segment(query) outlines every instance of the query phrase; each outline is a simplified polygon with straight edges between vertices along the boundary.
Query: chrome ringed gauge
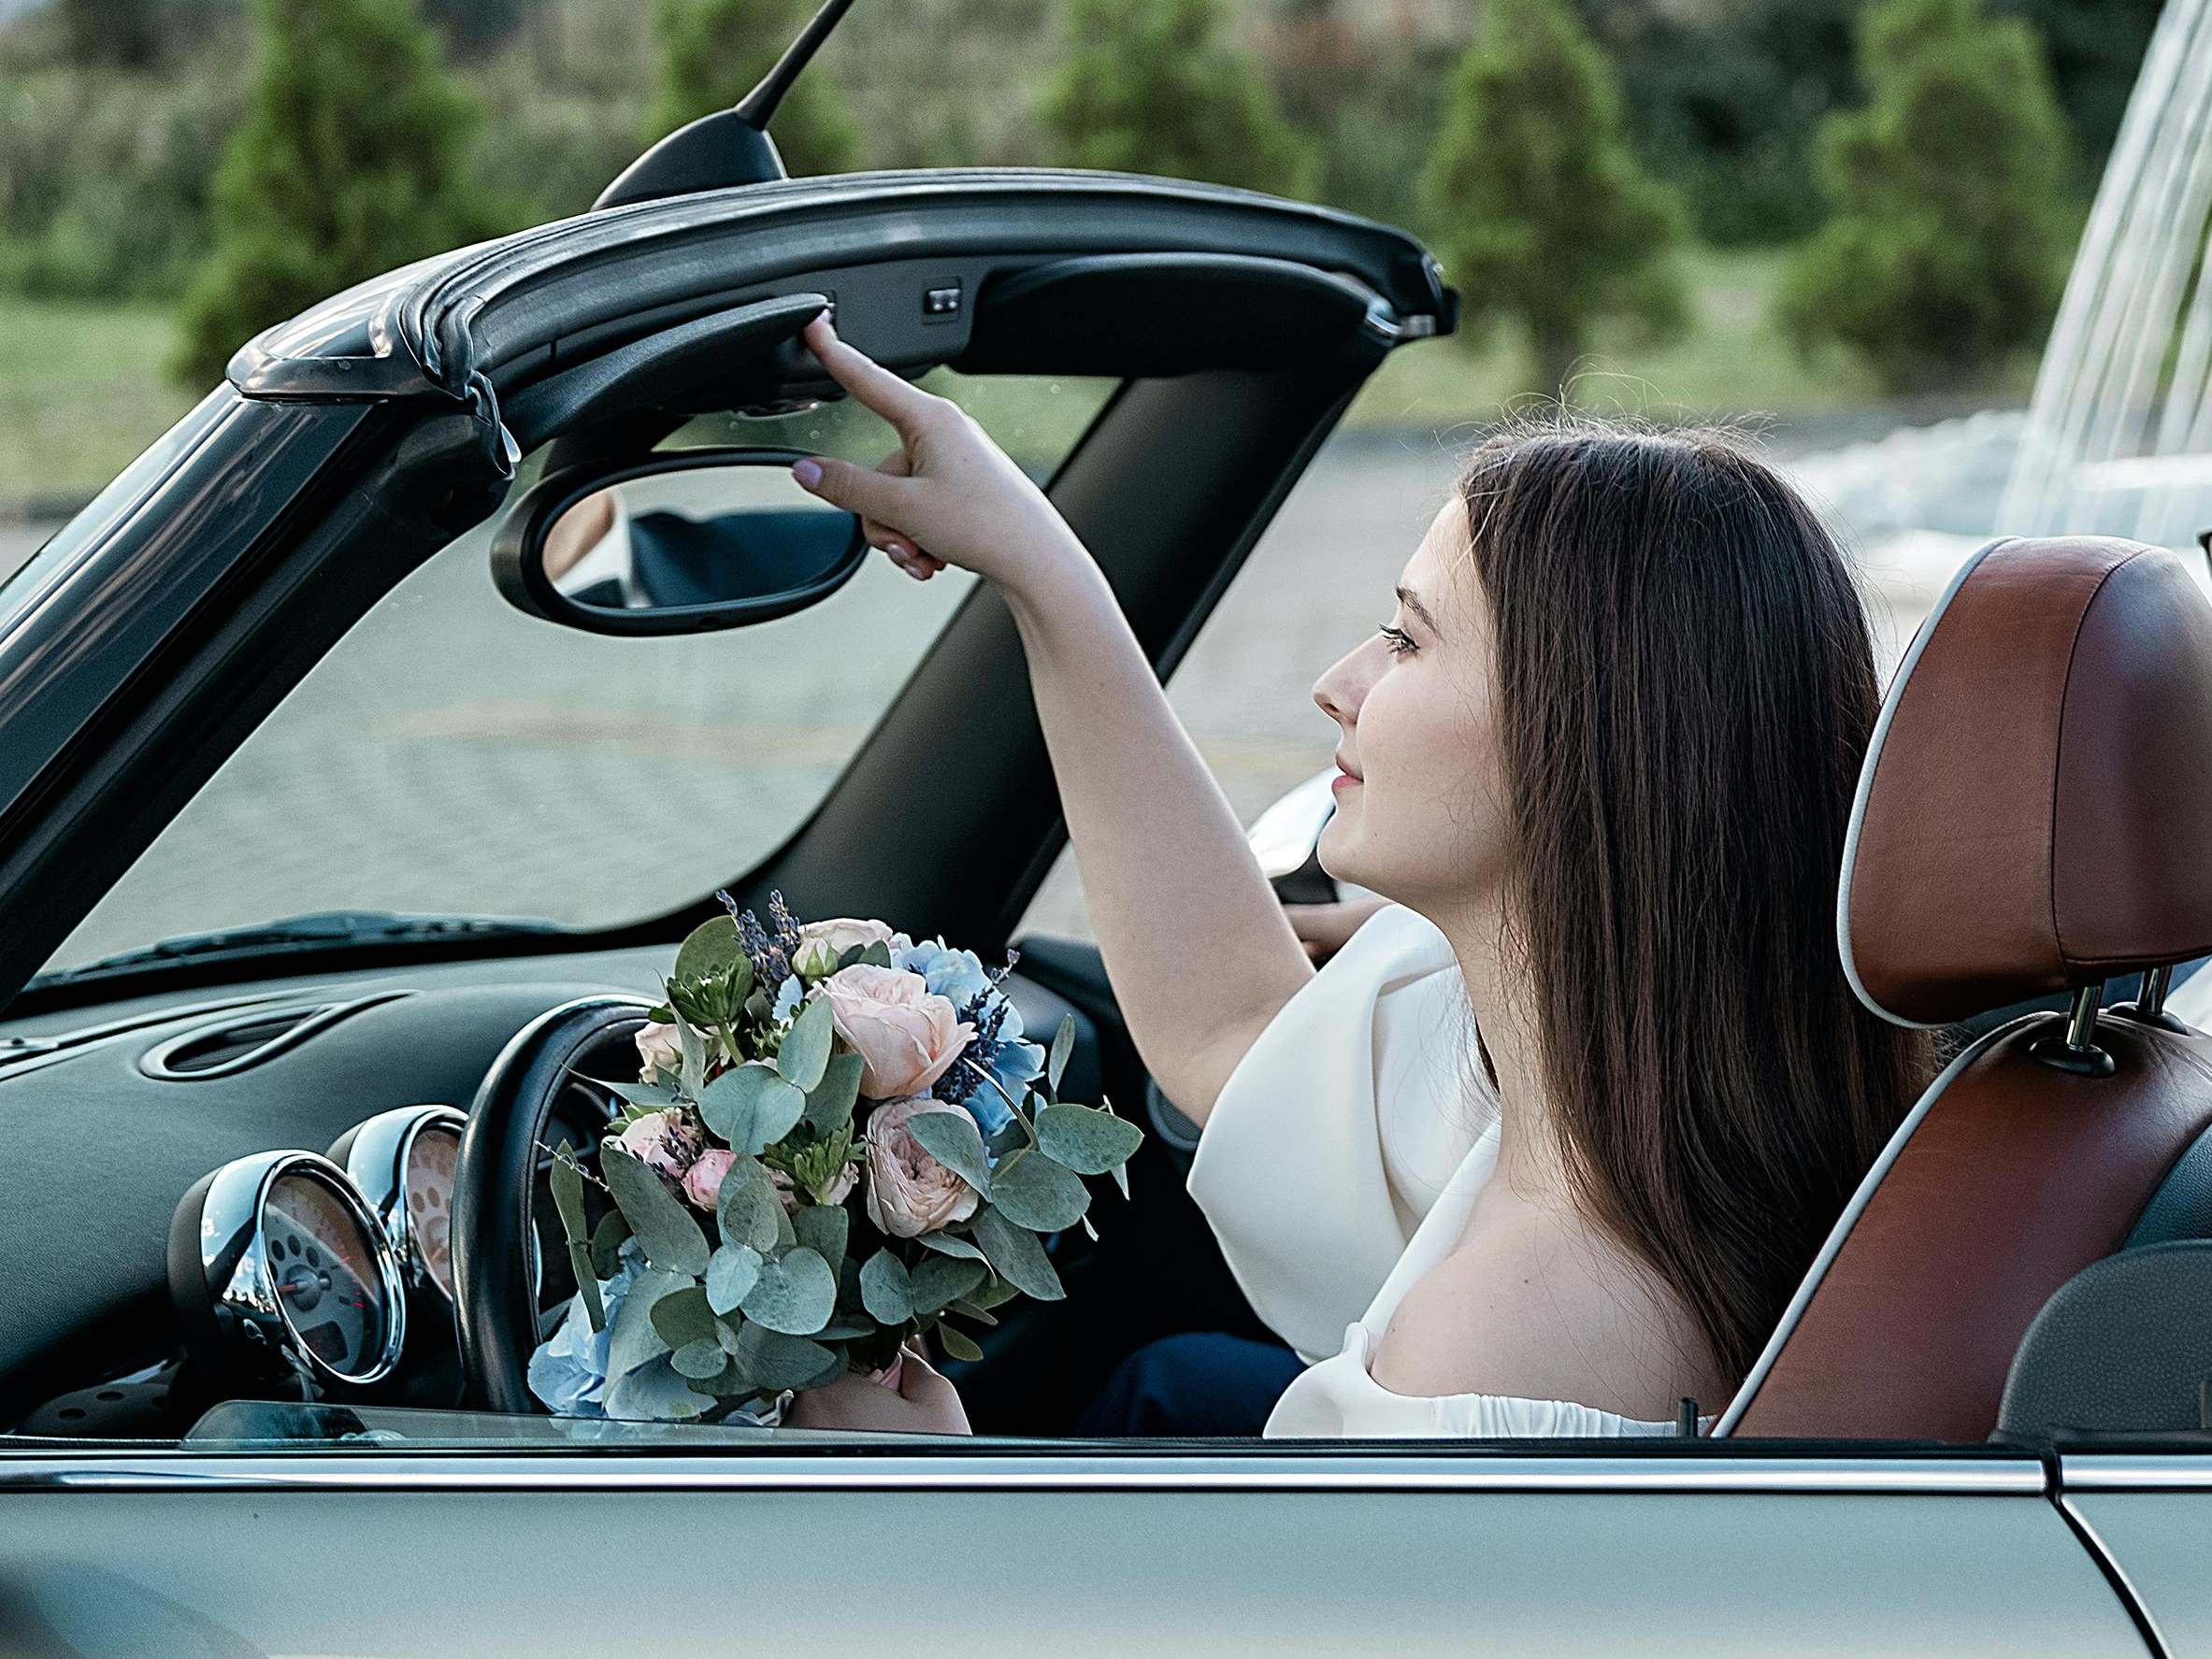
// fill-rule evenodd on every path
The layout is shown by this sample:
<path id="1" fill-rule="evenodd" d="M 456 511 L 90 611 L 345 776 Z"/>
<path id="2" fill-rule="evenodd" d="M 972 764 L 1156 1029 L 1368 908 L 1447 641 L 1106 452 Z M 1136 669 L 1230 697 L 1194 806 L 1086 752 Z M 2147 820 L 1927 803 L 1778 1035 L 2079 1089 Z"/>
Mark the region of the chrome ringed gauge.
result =
<path id="1" fill-rule="evenodd" d="M 395 1108 L 371 1117 L 351 1130 L 330 1148 L 329 1157 L 342 1166 L 388 1234 L 401 1263 L 403 1278 L 411 1290 L 430 1286 L 450 1303 L 452 1299 L 451 1243 L 451 1200 L 465 1112 L 445 1105 L 418 1105 Z"/>
<path id="2" fill-rule="evenodd" d="M 179 1207 L 169 1233 L 168 1266 L 171 1291 L 190 1343 L 217 1364 L 247 1353 L 272 1370 L 285 1365 L 342 1384 L 362 1385 L 379 1381 L 395 1368 L 404 1337 L 404 1294 L 398 1258 L 381 1223 L 338 1166 L 315 1153 L 283 1151 L 255 1154 L 226 1164 L 194 1185 Z"/>

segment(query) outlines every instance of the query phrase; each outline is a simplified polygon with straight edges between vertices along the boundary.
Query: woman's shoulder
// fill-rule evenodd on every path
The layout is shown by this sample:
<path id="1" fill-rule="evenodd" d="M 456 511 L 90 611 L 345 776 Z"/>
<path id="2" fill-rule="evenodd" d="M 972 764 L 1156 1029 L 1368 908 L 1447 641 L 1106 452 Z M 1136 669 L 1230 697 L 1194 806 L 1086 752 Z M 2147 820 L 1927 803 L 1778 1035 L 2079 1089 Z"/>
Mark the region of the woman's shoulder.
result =
<path id="1" fill-rule="evenodd" d="M 1374 1346 L 1372 1376 L 1391 1393 L 1415 1396 L 1482 1396 L 1530 1401 L 1573 1402 L 1628 1420 L 1669 1421 L 1683 1395 L 1712 1396 L 1722 1387 L 1688 1309 L 1650 1271 L 1587 1233 L 1533 1211 L 1477 1237 L 1441 1260 L 1404 1294 Z"/>

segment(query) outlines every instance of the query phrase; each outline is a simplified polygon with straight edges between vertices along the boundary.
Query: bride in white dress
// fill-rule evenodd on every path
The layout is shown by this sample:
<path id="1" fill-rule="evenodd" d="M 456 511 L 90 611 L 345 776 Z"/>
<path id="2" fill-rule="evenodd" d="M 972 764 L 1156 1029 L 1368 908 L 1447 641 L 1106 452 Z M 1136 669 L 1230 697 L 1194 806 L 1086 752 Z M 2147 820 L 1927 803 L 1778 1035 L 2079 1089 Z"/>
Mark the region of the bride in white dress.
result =
<path id="1" fill-rule="evenodd" d="M 957 407 L 911 386 L 841 341 L 818 319 L 807 339 L 833 377 L 897 429 L 901 449 L 874 471 L 826 458 L 794 467 L 800 484 L 863 517 L 869 540 L 919 580 L 955 564 L 993 582 L 1016 620 L 1099 947 L 1133 1040 L 1165 1094 L 1204 1128 L 1190 1183 L 1255 1310 L 1307 1361 L 1266 1423 L 1269 1435 L 1509 1437 L 1671 1433 L 1685 1397 L 1718 1409 L 1756 1354 L 1852 1188 L 1918 1091 L 1923 1041 L 1866 1014 L 1848 992 L 1832 942 L 1833 893 L 1855 777 L 1880 700 L 1863 617 L 1846 562 L 1809 511 L 1774 473 L 1721 439 L 1559 426 L 1483 443 L 1398 580 L 1388 621 L 1321 677 L 1314 697 L 1340 728 L 1338 808 L 1319 848 L 1327 869 L 1394 900 L 1316 975 L 1090 555 L 1043 495 Z M 793 1423 L 944 1432 L 967 1427 L 951 1385 L 913 1364 L 898 1392 L 851 1377 L 797 1401 Z"/>

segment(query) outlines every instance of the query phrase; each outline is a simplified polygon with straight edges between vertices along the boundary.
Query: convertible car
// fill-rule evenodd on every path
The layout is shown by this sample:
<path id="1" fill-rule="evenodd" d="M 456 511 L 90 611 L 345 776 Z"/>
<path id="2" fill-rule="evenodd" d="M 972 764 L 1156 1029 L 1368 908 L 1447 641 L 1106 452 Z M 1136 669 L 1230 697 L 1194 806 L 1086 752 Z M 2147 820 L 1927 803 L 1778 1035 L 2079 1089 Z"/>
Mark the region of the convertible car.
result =
<path id="1" fill-rule="evenodd" d="M 834 394 L 796 336 L 825 305 L 859 347 L 957 398 L 1036 473 L 1105 567 L 1160 674 L 1169 676 L 1343 408 L 1386 354 L 1452 332 L 1457 296 L 1412 236 L 1343 213 L 1234 190 L 1102 172 L 967 169 L 664 190 L 393 272 L 258 336 L 200 405 L 0 588 L 0 1650 L 36 1655 L 858 1651 L 2212 1652 L 2212 1044 L 2165 1007 L 2173 969 L 2211 949 L 2212 613 L 2170 553 L 2108 540 L 1993 543 L 1956 581 L 1900 671 L 1866 774 L 1840 908 L 1844 951 L 1870 1002 L 1966 1044 L 1874 1170 L 1716 1432 L 1646 1442 L 1394 1443 L 1075 1439 L 1070 1426 L 1119 1357 L 1170 1331 L 1258 1330 L 1181 1187 L 1194 1133 L 1143 1074 L 1094 950 L 1015 930 L 1065 837 L 1013 625 L 996 596 L 955 574 L 909 592 L 836 516 L 773 487 L 796 451 L 880 456 L 890 436 Z M 1097 1232 L 1054 1242 L 1067 1301 L 1010 1308 L 957 1377 L 979 1434 L 956 1441 L 552 1418 L 527 1390 L 524 1364 L 573 1288 L 547 1187 L 549 1142 L 595 1148 L 661 975 L 718 890 L 1021 952 L 1010 991 L 1032 1032 L 1074 1020 L 1070 1094 L 1111 1097 L 1155 1130 Z M 1296 828 L 1275 818 L 1270 867 L 1310 882 Z M 1729 1009 L 1683 1040 L 1728 1041 Z"/>

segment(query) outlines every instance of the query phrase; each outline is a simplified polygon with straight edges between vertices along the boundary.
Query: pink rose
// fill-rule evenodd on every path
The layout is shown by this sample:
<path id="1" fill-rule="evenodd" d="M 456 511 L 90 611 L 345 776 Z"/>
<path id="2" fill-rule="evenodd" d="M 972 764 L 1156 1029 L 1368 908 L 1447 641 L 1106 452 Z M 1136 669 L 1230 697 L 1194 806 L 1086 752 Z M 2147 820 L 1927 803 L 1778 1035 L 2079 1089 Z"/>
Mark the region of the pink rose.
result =
<path id="1" fill-rule="evenodd" d="M 698 1155 L 682 1180 L 684 1195 L 694 1206 L 711 1212 L 715 1208 L 723 1180 L 735 1162 L 735 1153 L 727 1149 L 711 1148 Z"/>
<path id="2" fill-rule="evenodd" d="M 684 1124 L 678 1111 L 671 1109 L 647 1113 L 629 1123 L 617 1137 L 617 1146 L 673 1183 L 681 1183 L 701 1149 L 697 1135 Z"/>
<path id="3" fill-rule="evenodd" d="M 654 1082 L 660 1072 L 680 1073 L 682 1056 L 676 1024 L 648 1022 L 636 1035 L 635 1041 L 640 1062 L 640 1081 Z"/>
<path id="4" fill-rule="evenodd" d="M 865 1134 L 868 1178 L 865 1207 L 871 1223 L 891 1237 L 913 1237 L 968 1219 L 977 1209 L 981 1195 L 965 1180 L 932 1157 L 906 1126 L 912 1117 L 928 1111 L 960 1112 L 959 1107 L 927 1098 L 906 1098 L 884 1103 L 869 1119 Z"/>
<path id="5" fill-rule="evenodd" d="M 850 948 L 880 943 L 891 948 L 906 941 L 881 921 L 842 918 L 802 924 L 799 947 L 792 954 L 793 971 L 809 980 L 819 979 L 835 971 L 838 959 Z"/>
<path id="6" fill-rule="evenodd" d="M 883 1100 L 923 1093 L 947 1070 L 974 1036 L 974 1027 L 957 1020 L 952 1001 L 928 992 L 921 976 L 904 970 L 856 965 L 838 972 L 821 983 L 830 1002 L 835 1030 L 864 1061 L 859 1091 L 870 1099 Z"/>

